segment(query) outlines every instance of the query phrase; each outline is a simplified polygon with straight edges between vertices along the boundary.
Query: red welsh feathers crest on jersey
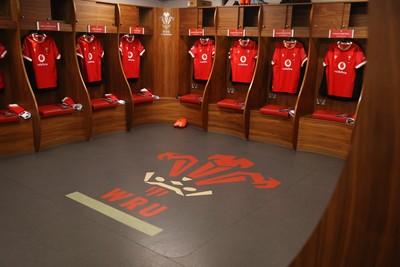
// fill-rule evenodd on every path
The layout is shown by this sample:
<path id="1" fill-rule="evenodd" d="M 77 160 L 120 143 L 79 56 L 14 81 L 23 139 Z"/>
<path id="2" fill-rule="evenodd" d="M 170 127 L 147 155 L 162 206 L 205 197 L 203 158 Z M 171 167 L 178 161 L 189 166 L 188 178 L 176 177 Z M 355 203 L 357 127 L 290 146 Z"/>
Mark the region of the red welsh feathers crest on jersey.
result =
<path id="1" fill-rule="evenodd" d="M 281 183 L 272 177 L 266 178 L 260 173 L 246 171 L 244 170 L 254 166 L 253 162 L 245 158 L 240 158 L 236 156 L 219 154 L 213 155 L 207 158 L 207 162 L 203 164 L 199 164 L 199 160 L 195 156 L 171 152 L 167 152 L 158 155 L 158 160 L 167 160 L 173 163 L 169 173 L 167 177 L 158 176 L 153 172 L 147 172 L 144 179 L 144 182 L 153 186 L 147 192 L 148 195 L 152 195 L 161 196 L 171 191 L 182 196 L 199 196 L 212 195 L 213 193 L 211 189 L 213 185 L 219 184 L 245 182 L 250 182 L 253 187 L 259 189 L 273 189 Z"/>

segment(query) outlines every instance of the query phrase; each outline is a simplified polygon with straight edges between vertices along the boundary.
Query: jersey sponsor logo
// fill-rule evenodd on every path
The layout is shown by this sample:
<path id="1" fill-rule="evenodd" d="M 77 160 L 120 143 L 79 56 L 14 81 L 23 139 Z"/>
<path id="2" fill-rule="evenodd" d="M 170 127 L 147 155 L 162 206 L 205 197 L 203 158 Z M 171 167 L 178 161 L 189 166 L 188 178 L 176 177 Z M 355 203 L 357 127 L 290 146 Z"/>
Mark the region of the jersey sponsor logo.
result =
<path id="1" fill-rule="evenodd" d="M 291 60 L 289 59 L 287 59 L 284 63 L 285 66 L 289 68 L 292 64 Z"/>
<path id="2" fill-rule="evenodd" d="M 45 57 L 43 54 L 39 54 L 38 57 L 38 61 L 42 63 L 44 62 L 46 58 Z"/>
<path id="3" fill-rule="evenodd" d="M 203 53 L 205 54 L 202 54 L 201 58 L 205 61 L 207 61 L 208 57 L 207 54 Z"/>
<path id="4" fill-rule="evenodd" d="M 249 64 L 246 64 L 247 58 L 246 56 L 241 56 L 240 58 L 240 62 L 243 64 L 237 64 L 240 66 L 246 66 Z"/>
<path id="5" fill-rule="evenodd" d="M 344 70 L 345 70 L 347 65 L 346 64 L 346 63 L 342 61 L 343 62 L 339 62 L 338 65 L 338 69 L 340 70 L 336 70 L 333 72 L 340 74 L 347 74 L 346 70 L 345 72 Z"/>
<path id="6" fill-rule="evenodd" d="M 346 63 L 345 62 L 341 62 L 338 64 L 338 68 L 343 71 L 346 67 Z"/>
<path id="7" fill-rule="evenodd" d="M 93 57 L 92 53 L 89 52 L 88 55 L 88 59 L 91 60 L 93 59 Z"/>
<path id="8" fill-rule="evenodd" d="M 128 58 L 131 59 L 133 58 L 133 52 L 129 51 L 128 54 Z"/>
<path id="9" fill-rule="evenodd" d="M 46 58 L 43 54 L 39 54 L 38 57 L 38 61 L 41 62 L 36 65 L 41 67 L 44 66 L 48 66 L 48 63 L 45 63 Z"/>

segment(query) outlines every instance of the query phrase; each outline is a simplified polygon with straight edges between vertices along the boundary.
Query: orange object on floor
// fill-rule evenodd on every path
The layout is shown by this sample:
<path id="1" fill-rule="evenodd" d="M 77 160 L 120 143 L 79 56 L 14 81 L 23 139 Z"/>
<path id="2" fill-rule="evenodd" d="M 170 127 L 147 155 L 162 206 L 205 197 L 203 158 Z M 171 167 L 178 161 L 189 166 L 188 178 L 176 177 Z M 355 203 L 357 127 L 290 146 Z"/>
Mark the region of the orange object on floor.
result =
<path id="1" fill-rule="evenodd" d="M 172 125 L 176 128 L 185 128 L 187 125 L 187 120 L 183 118 L 179 119 Z"/>

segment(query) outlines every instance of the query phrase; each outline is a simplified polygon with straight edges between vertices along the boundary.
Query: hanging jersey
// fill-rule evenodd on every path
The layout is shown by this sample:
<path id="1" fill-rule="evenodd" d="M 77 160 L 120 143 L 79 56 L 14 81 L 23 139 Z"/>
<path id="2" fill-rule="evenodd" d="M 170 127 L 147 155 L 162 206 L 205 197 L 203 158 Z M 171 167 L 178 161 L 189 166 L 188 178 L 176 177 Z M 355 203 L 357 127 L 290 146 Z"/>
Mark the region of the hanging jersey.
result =
<path id="1" fill-rule="evenodd" d="M 24 40 L 22 48 L 23 57 L 32 63 L 34 76 L 36 81 L 36 88 L 39 89 L 52 88 L 57 87 L 57 76 L 56 59 L 60 59 L 61 56 L 58 50 L 55 42 L 53 38 L 45 34 L 39 35 L 34 33 L 27 36 Z"/>
<path id="2" fill-rule="evenodd" d="M 296 42 L 292 44 L 290 44 L 284 41 L 277 44 L 273 56 L 271 64 L 273 65 L 273 73 L 272 90 L 273 92 L 288 93 L 294 94 L 297 93 L 300 78 L 301 68 L 307 60 L 307 56 L 303 46 L 300 42 Z"/>
<path id="3" fill-rule="evenodd" d="M 102 80 L 102 60 L 104 53 L 102 46 L 99 40 L 94 36 L 79 36 L 76 47 L 76 53 L 79 58 L 80 56 L 80 62 L 82 73 L 83 78 L 85 82 L 97 82 Z"/>
<path id="4" fill-rule="evenodd" d="M 127 78 L 138 78 L 140 75 L 140 56 L 144 55 L 145 49 L 137 38 L 133 36 L 125 35 L 120 37 L 120 47 L 119 47 L 121 55 L 122 64 L 125 74 Z"/>
<path id="5" fill-rule="evenodd" d="M 351 43 L 347 48 L 340 48 L 339 42 L 330 45 L 324 59 L 323 64 L 325 68 L 328 95 L 333 96 L 351 98 L 353 94 L 355 77 L 356 77 L 356 70 L 367 63 L 364 53 L 358 45 Z"/>
<path id="6" fill-rule="evenodd" d="M 213 62 L 213 56 L 215 52 L 215 48 L 214 41 L 208 38 L 206 39 L 201 39 L 196 41 L 189 51 L 189 53 L 193 59 L 194 75 L 194 79 L 199 80 L 208 80 L 210 75 Z"/>
<path id="7" fill-rule="evenodd" d="M 4 46 L 0 43 L 0 59 L 5 57 L 6 53 L 7 53 L 7 51 Z M 3 89 L 5 87 L 1 71 L 0 73 L 0 89 Z"/>
<path id="8" fill-rule="evenodd" d="M 229 52 L 230 56 L 231 69 L 232 73 L 232 81 L 237 82 L 250 83 L 252 79 L 255 66 L 256 59 L 258 54 L 258 50 L 257 45 L 254 41 L 248 39 L 247 41 L 243 41 L 239 40 L 233 42 L 232 46 Z"/>

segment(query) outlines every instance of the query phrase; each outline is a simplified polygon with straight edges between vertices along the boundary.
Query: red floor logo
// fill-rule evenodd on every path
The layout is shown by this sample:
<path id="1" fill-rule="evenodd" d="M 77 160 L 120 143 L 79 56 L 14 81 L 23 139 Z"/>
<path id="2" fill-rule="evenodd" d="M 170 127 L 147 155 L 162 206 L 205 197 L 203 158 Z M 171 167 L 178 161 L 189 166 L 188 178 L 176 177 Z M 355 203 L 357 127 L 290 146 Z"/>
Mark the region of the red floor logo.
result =
<path id="1" fill-rule="evenodd" d="M 145 182 L 154 186 L 146 191 L 147 196 L 155 195 L 160 196 L 164 195 L 171 191 L 179 195 L 188 197 L 195 196 L 213 195 L 213 191 L 209 187 L 213 185 L 220 184 L 244 182 L 250 182 L 253 187 L 259 189 L 271 189 L 278 186 L 280 182 L 271 177 L 266 178 L 260 173 L 245 171 L 243 170 L 255 166 L 253 162 L 245 158 L 238 158 L 237 156 L 216 154 L 207 158 L 208 162 L 201 164 L 197 158 L 191 155 L 187 155 L 171 152 L 168 152 L 158 155 L 158 160 L 167 160 L 173 162 L 170 172 L 168 177 L 157 176 L 154 172 L 147 172 L 144 179 Z"/>

